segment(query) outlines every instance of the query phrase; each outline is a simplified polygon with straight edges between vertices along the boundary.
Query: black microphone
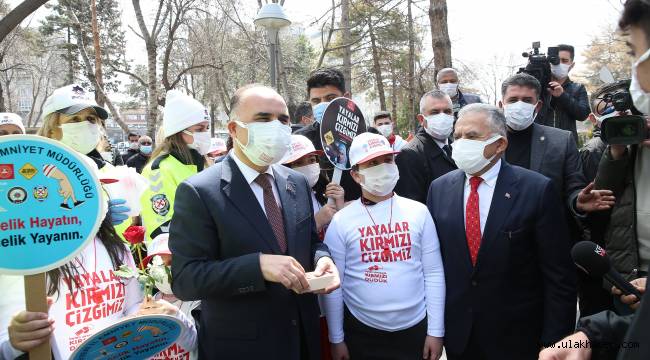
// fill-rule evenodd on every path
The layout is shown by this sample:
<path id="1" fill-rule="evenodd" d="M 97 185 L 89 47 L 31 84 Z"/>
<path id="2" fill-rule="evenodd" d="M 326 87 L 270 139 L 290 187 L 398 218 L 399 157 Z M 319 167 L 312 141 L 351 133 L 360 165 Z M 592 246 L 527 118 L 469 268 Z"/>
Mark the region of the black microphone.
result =
<path id="1" fill-rule="evenodd" d="M 611 267 L 610 261 L 604 249 L 598 245 L 590 241 L 582 241 L 575 244 L 571 251 L 571 255 L 576 266 L 589 275 L 596 277 L 603 277 L 619 289 L 626 295 L 634 295 L 640 300 L 642 295 L 637 289 L 620 275 L 616 270 Z"/>

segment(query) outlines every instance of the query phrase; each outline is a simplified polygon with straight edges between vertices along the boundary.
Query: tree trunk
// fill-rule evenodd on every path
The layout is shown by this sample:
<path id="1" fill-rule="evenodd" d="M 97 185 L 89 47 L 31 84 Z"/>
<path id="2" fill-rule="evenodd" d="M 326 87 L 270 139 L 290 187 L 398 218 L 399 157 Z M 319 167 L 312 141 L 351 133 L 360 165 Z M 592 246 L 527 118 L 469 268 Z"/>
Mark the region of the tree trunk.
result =
<path id="1" fill-rule="evenodd" d="M 372 53 L 373 63 L 373 70 L 375 77 L 375 81 L 378 95 L 380 103 L 380 110 L 386 110 L 386 103 L 384 87 L 381 68 L 380 63 L 378 50 L 376 44 L 376 39 L 372 22 L 372 16 L 368 16 L 369 35 L 370 39 Z"/>
<path id="2" fill-rule="evenodd" d="M 6 112 L 6 108 L 5 104 L 3 87 L 0 81 L 0 112 Z"/>
<path id="3" fill-rule="evenodd" d="M 277 42 L 278 42 L 276 50 L 277 50 L 277 62 L 279 70 L 279 76 L 281 80 L 285 95 L 285 100 L 287 101 L 287 105 L 291 105 L 295 104 L 295 101 L 289 87 L 286 70 L 283 59 L 282 51 L 279 38 Z"/>
<path id="4" fill-rule="evenodd" d="M 68 45 L 67 47 L 68 72 L 66 75 L 66 84 L 70 84 L 74 83 L 74 69 L 71 46 Z M 67 26 L 67 44 L 71 44 L 71 40 L 72 36 L 70 26 Z"/>
<path id="5" fill-rule="evenodd" d="M 49 0 L 27 0 L 22 2 L 10 12 L 0 20 L 0 42 L 2 42 L 8 34 L 18 26 L 23 20 L 48 1 Z"/>
<path id="6" fill-rule="evenodd" d="M 408 109 L 407 113 L 408 119 L 408 123 L 413 125 L 411 127 L 414 131 L 417 127 L 418 123 L 415 116 L 416 112 L 415 107 L 415 71 L 414 67 L 415 63 L 415 45 L 412 9 L 412 0 L 407 0 L 408 40 Z"/>
<path id="7" fill-rule="evenodd" d="M 95 78 L 98 85 L 103 89 L 102 61 L 101 56 L 101 51 L 99 35 L 99 30 L 97 20 L 97 13 L 96 0 L 91 0 L 91 16 L 93 44 L 94 49 L 95 65 Z M 95 91 L 95 98 L 97 102 L 100 106 L 104 106 L 105 99 L 101 96 L 99 91 Z"/>
<path id="8" fill-rule="evenodd" d="M 397 120 L 397 82 L 395 69 L 394 64 L 394 62 L 391 62 L 391 82 L 392 86 L 391 91 L 391 108 L 392 118 L 396 120 Z"/>
<path id="9" fill-rule="evenodd" d="M 158 94 L 156 60 L 156 46 L 153 44 L 147 44 L 148 72 L 147 83 L 148 81 L 148 89 L 147 134 L 151 137 L 155 136 L 157 127 L 158 107 Z"/>
<path id="10" fill-rule="evenodd" d="M 431 27 L 432 44 L 432 48 L 434 56 L 434 73 L 437 74 L 439 70 L 452 66 L 451 51 L 451 43 L 449 37 L 447 22 L 447 7 L 446 0 L 430 0 L 430 5 L 428 13 Z"/>
<path id="11" fill-rule="evenodd" d="M 351 40 L 351 36 L 349 20 L 349 10 L 350 0 L 341 0 L 341 16 L 340 27 L 342 31 L 342 43 L 346 45 L 343 49 L 343 73 L 345 81 L 345 88 L 346 92 L 350 94 L 352 93 L 351 86 L 351 80 L 352 78 L 351 73 L 352 61 Z"/>

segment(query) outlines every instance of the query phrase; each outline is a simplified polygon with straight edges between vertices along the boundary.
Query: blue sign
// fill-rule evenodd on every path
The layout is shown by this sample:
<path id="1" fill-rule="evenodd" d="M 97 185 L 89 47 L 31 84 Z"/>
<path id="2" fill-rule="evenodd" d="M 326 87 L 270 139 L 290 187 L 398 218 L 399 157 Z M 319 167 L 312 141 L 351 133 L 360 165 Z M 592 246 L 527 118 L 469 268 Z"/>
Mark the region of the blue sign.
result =
<path id="1" fill-rule="evenodd" d="M 0 136 L 0 273 L 27 275 L 44 272 L 58 267 L 72 260 L 96 235 L 106 210 L 106 204 L 100 184 L 96 174 L 97 168 L 91 160 L 57 141 L 38 136 L 28 135 Z"/>
<path id="2" fill-rule="evenodd" d="M 146 315 L 138 317 L 125 319 L 95 334 L 78 347 L 71 356 L 71 360 L 83 360 L 87 359 L 100 360 L 108 360 L 145 359 L 158 353 L 172 345 L 179 337 L 183 327 L 180 321 L 171 316 L 163 315 Z"/>

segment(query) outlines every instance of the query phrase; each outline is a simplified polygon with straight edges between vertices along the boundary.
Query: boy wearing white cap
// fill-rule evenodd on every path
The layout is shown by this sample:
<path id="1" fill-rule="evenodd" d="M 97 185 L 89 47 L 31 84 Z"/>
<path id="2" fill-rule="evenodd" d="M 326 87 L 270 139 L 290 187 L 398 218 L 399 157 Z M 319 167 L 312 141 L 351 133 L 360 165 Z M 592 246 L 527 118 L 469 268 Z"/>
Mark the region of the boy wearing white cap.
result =
<path id="1" fill-rule="evenodd" d="M 142 219 L 147 235 L 146 241 L 154 240 L 158 235 L 169 233 L 169 226 L 173 213 L 175 195 L 176 189 L 181 182 L 193 175 L 203 170 L 206 165 L 206 155 L 210 149 L 211 139 L 209 130 L 210 118 L 207 108 L 199 102 L 177 90 L 169 90 L 166 96 L 166 103 L 163 113 L 163 121 L 162 128 L 164 139 L 158 145 L 152 154 L 151 159 L 142 172 L 143 176 L 149 180 L 150 186 L 143 194 L 140 199 L 142 206 Z"/>
<path id="2" fill-rule="evenodd" d="M 226 141 L 221 138 L 216 137 L 211 139 L 211 143 L 210 148 L 207 155 L 212 164 L 217 164 L 215 163 L 221 162 L 228 152 L 227 147 Z"/>
<path id="3" fill-rule="evenodd" d="M 340 185 L 332 182 L 328 183 L 328 179 L 321 171 L 319 161 L 319 156 L 324 154 L 322 150 L 316 150 L 311 141 L 306 137 L 302 135 L 291 135 L 291 144 L 290 149 L 285 158 L 280 161 L 283 165 L 303 174 L 307 179 L 310 186 L 313 190 L 312 196 L 316 225 L 319 232 L 327 226 L 336 212 L 345 206 L 344 199 L 344 190 Z M 334 199 L 334 202 L 326 205 L 327 199 Z"/>
<path id="4" fill-rule="evenodd" d="M 12 113 L 2 112 L 0 115 L 0 136 L 9 135 L 15 135 L 26 134 L 25 129 L 23 124 L 22 119 L 18 114 Z"/>
<path id="5" fill-rule="evenodd" d="M 325 310 L 334 360 L 379 358 L 402 359 L 438 359 L 442 352 L 442 339 L 444 335 L 444 315 L 445 281 L 437 233 L 431 215 L 423 204 L 395 195 L 392 191 L 400 175 L 394 161 L 395 153 L 386 138 L 378 134 L 362 133 L 354 139 L 350 148 L 351 176 L 362 187 L 362 197 L 354 201 L 335 215 L 326 233 L 325 242 L 341 275 L 341 288 L 325 296 Z"/>

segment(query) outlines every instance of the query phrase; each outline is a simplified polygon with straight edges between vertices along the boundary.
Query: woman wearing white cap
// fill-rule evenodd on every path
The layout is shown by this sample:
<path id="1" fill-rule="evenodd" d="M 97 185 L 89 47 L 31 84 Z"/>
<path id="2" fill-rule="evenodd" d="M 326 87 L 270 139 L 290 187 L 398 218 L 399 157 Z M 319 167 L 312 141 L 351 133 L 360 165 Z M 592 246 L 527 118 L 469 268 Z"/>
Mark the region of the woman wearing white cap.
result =
<path id="1" fill-rule="evenodd" d="M 0 114 L 0 136 L 7 135 L 15 135 L 26 134 L 25 129 L 23 124 L 22 119 L 18 114 L 4 112 Z"/>
<path id="2" fill-rule="evenodd" d="M 155 312 L 176 315 L 183 321 L 188 321 L 176 308 L 164 301 L 143 303 L 142 289 L 136 279 L 122 279 L 115 276 L 113 272 L 123 265 L 136 268 L 130 251 L 118 235 L 113 225 L 114 219 L 109 215 L 104 218 L 94 239 L 70 262 L 56 269 L 47 272 L 48 313 L 41 313 L 22 311 L 24 299 L 7 305 L 3 304 L 0 314 L 0 359 L 13 359 L 47 341 L 51 342 L 52 353 L 55 359 L 68 359 L 74 350 L 94 332 L 133 314 Z M 74 150 L 91 158 L 98 167 L 107 166 L 96 149 L 100 139 L 99 122 L 108 116 L 105 110 L 97 105 L 92 97 L 76 84 L 56 89 L 45 102 L 43 126 L 39 131 L 39 135 L 60 141 Z M 3 291 L 7 291 L 4 276 L 0 280 Z M 49 168 L 44 170 L 54 175 L 56 168 Z M 189 344 L 193 339 L 187 338 Z M 190 338 L 192 333 L 186 333 Z"/>
<path id="3" fill-rule="evenodd" d="M 328 183 L 328 180 L 321 170 L 319 163 L 319 156 L 323 155 L 323 151 L 315 149 L 314 145 L 307 137 L 300 135 L 291 135 L 291 143 L 290 150 L 282 161 L 282 164 L 305 175 L 313 191 L 312 198 L 317 229 L 320 232 L 329 224 L 332 218 L 337 211 L 344 207 L 344 191 L 342 187 L 335 183 Z M 328 199 L 333 199 L 334 203 L 326 204 Z"/>
<path id="4" fill-rule="evenodd" d="M 393 191 L 399 177 L 399 171 L 393 160 L 396 153 L 384 136 L 365 132 L 354 138 L 350 148 L 351 175 L 362 188 L 362 197 L 354 201 L 335 215 L 326 233 L 325 242 L 341 275 L 341 288 L 324 297 L 325 313 L 328 325 L 333 359 L 422 359 L 437 360 L 441 354 L 444 329 L 445 278 L 436 228 L 427 207 L 415 201 L 395 195 Z"/>
<path id="5" fill-rule="evenodd" d="M 210 118 L 206 107 L 196 100 L 176 90 L 169 90 L 166 96 L 166 103 L 163 113 L 163 121 L 162 128 L 164 139 L 156 142 L 159 144 L 151 156 L 151 160 L 144 168 L 142 175 L 149 180 L 150 186 L 141 197 L 142 209 L 141 217 L 147 233 L 147 241 L 152 240 L 162 234 L 168 233 L 173 210 L 176 189 L 180 183 L 195 174 L 203 170 L 206 165 L 206 155 L 210 149 L 211 139 L 209 130 Z"/>

